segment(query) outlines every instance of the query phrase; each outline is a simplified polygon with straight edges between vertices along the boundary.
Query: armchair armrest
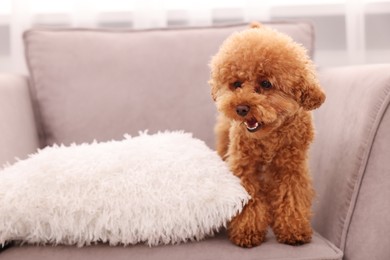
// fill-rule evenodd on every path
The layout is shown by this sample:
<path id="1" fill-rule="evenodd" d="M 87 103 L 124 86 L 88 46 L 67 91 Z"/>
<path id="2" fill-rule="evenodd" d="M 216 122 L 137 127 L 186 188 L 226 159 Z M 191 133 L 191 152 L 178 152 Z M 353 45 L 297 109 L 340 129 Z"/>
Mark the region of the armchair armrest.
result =
<path id="1" fill-rule="evenodd" d="M 28 85 L 28 81 L 27 77 L 5 74 L 0 74 L 0 170 L 6 162 L 13 163 L 16 157 L 23 159 L 29 154 L 36 151 L 39 145 L 39 141 L 34 116 Z"/>
<path id="2" fill-rule="evenodd" d="M 317 195 L 317 200 L 314 206 L 315 215 L 313 222 L 314 228 L 331 241 L 343 251 L 346 259 L 387 259 L 390 254 L 389 243 L 390 226 L 388 222 L 388 217 L 390 213 L 390 205 L 387 201 L 390 197 L 390 86 L 390 64 L 386 65 L 369 65 L 340 68 L 325 69 L 320 72 L 320 80 L 327 95 L 327 99 L 324 105 L 314 114 L 317 135 L 311 151 L 311 168 Z"/>

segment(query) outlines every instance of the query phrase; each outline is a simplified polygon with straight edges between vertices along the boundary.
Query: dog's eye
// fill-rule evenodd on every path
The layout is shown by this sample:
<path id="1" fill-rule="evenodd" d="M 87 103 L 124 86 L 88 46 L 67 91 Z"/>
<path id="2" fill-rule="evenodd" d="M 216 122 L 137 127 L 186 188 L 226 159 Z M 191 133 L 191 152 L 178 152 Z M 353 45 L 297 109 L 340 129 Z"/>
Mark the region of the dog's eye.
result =
<path id="1" fill-rule="evenodd" d="M 261 87 L 265 89 L 269 89 L 272 88 L 272 85 L 270 81 L 266 80 L 262 80 L 260 83 Z"/>
<path id="2" fill-rule="evenodd" d="M 237 88 L 241 88 L 242 86 L 242 82 L 240 81 L 236 81 L 233 83 L 233 87 L 236 89 Z"/>

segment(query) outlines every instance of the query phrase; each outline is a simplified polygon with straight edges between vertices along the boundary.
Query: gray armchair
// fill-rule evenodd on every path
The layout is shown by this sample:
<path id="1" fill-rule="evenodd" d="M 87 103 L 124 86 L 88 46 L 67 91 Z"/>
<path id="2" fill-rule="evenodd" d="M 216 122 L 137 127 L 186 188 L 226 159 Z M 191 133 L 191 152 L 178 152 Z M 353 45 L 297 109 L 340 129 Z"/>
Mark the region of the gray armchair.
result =
<path id="1" fill-rule="evenodd" d="M 243 29 L 246 25 L 219 27 L 137 31 L 74 30 L 33 30 L 25 33 L 26 57 L 30 72 L 30 76 L 0 75 L 0 164 L 14 161 L 15 157 L 24 158 L 38 148 L 55 143 L 87 142 L 96 139 L 101 141 L 121 138 L 124 133 L 136 135 L 139 130 L 148 129 L 152 132 L 168 129 L 173 130 L 181 129 L 191 132 L 210 146 L 214 146 L 213 126 L 216 114 L 207 83 L 209 76 L 208 62 L 223 40 L 233 31 Z M 390 259 L 390 202 L 390 114 L 388 110 L 390 99 L 390 65 L 367 65 L 354 67 L 325 69 L 319 71 L 322 86 L 328 95 L 324 105 L 314 113 L 317 135 L 311 151 L 310 163 L 317 195 L 314 208 L 313 226 L 316 231 L 312 243 L 298 247 L 278 244 L 271 233 L 261 246 L 251 249 L 242 249 L 231 244 L 223 231 L 214 237 L 198 242 L 150 248 L 146 246 L 114 247 L 99 245 L 80 248 L 68 246 L 36 246 L 32 245 L 12 246 L 0 250 L 0 260 L 23 259 L 351 259 Z M 313 54 L 313 27 L 304 23 L 275 23 L 269 25 L 288 34 L 308 48 L 309 53 Z"/>

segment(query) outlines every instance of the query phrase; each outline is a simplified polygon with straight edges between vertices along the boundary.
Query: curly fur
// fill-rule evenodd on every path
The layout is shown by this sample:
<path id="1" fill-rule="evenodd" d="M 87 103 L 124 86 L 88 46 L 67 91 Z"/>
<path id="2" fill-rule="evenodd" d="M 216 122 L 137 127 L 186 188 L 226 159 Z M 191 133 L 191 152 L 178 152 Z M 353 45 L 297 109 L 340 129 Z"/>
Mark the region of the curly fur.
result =
<path id="1" fill-rule="evenodd" d="M 227 161 L 234 174 L 240 178 L 241 182 L 252 198 L 241 213 L 232 220 L 228 227 L 229 238 L 234 243 L 243 247 L 252 247 L 261 244 L 265 239 L 268 226 L 271 226 L 279 242 L 294 245 L 306 243 L 311 240 L 312 230 L 310 223 L 311 214 L 311 205 L 314 194 L 307 163 L 307 153 L 314 136 L 314 132 L 310 110 L 317 108 L 325 101 L 325 95 L 319 85 L 313 64 L 306 54 L 306 50 L 286 35 L 259 24 L 253 24 L 252 28 L 233 34 L 224 42 L 211 62 L 211 94 L 216 103 L 219 113 L 216 127 L 217 141 L 217 150 L 220 156 Z M 238 106 L 245 106 L 250 109 L 246 115 L 239 114 Z M 263 87 L 263 81 L 267 81 L 272 85 Z"/>

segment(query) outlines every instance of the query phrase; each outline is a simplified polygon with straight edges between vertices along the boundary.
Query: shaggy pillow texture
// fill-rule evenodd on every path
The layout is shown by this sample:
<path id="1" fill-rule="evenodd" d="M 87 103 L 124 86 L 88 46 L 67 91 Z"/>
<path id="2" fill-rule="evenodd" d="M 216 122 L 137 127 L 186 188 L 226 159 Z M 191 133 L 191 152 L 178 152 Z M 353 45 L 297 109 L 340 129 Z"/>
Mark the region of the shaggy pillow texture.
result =
<path id="1" fill-rule="evenodd" d="M 79 246 L 100 242 L 107 242 L 113 245 L 122 244 L 126 245 L 144 242 L 150 245 L 177 243 L 190 240 L 199 240 L 214 233 L 241 210 L 248 200 L 249 196 L 236 176 L 232 175 L 223 161 L 201 141 L 186 133 L 173 132 L 149 135 L 145 133 L 133 138 L 127 136 L 121 141 L 65 146 L 55 146 L 46 148 L 24 160 L 7 167 L 0 171 L 0 244 L 4 244 L 8 241 L 16 241 L 27 243 L 77 244 Z"/>

